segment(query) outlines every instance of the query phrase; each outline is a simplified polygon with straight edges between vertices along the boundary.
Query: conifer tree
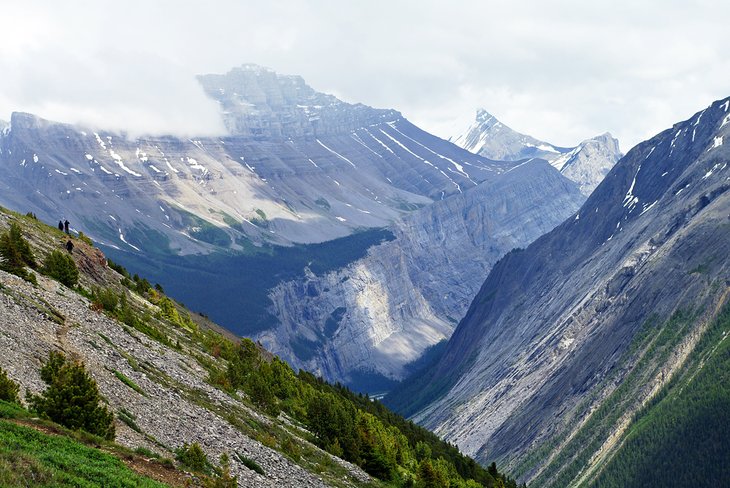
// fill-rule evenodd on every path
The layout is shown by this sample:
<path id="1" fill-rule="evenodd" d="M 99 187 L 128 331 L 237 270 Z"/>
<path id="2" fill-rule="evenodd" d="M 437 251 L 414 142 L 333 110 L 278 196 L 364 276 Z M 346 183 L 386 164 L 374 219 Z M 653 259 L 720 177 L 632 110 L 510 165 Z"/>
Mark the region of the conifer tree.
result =
<path id="1" fill-rule="evenodd" d="M 0 367 L 0 400 L 13 403 L 20 403 L 18 395 L 19 389 L 19 385 L 8 377 L 6 372 Z"/>
<path id="2" fill-rule="evenodd" d="M 33 275 L 28 273 L 24 268 L 27 266 L 33 268 L 38 267 L 29 244 L 23 237 L 20 227 L 17 223 L 12 223 L 10 229 L 4 233 L 0 235 L 0 268 L 8 272 L 16 275 L 30 281 L 34 281 Z"/>
<path id="3" fill-rule="evenodd" d="M 57 280 L 61 283 L 70 288 L 74 286 L 78 283 L 79 273 L 74 261 L 72 257 L 57 250 L 53 250 L 48 256 L 44 262 L 41 272 Z"/>
<path id="4" fill-rule="evenodd" d="M 30 406 L 41 415 L 71 429 L 80 429 L 107 439 L 113 439 L 115 434 L 113 415 L 102 403 L 102 398 L 98 390 L 96 383 L 87 372 L 82 363 L 74 361 L 68 361 L 62 353 L 51 351 L 47 363 L 40 369 L 41 377 L 48 387 L 41 395 L 31 397 Z"/>

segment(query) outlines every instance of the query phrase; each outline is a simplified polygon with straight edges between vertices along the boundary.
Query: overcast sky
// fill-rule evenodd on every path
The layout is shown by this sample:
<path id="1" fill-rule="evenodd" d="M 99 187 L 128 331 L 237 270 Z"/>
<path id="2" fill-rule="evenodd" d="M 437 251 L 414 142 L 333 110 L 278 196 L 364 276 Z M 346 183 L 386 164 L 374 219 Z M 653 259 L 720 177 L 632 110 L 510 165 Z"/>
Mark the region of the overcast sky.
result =
<path id="1" fill-rule="evenodd" d="M 469 125 L 477 107 L 483 107 L 515 129 L 555 144 L 567 146 L 608 130 L 620 139 L 623 150 L 701 109 L 714 100 L 730 95 L 730 1 L 655 1 L 505 1 L 289 0 L 171 1 L 4 1 L 0 5 L 0 119 L 8 119 L 12 111 L 28 111 L 57 121 L 76 122 L 140 133 L 214 134 L 222 129 L 215 104 L 207 100 L 194 79 L 194 74 L 228 71 L 232 66 L 255 62 L 285 74 L 300 74 L 315 89 L 336 95 L 347 101 L 400 110 L 410 121 L 444 138 Z"/>

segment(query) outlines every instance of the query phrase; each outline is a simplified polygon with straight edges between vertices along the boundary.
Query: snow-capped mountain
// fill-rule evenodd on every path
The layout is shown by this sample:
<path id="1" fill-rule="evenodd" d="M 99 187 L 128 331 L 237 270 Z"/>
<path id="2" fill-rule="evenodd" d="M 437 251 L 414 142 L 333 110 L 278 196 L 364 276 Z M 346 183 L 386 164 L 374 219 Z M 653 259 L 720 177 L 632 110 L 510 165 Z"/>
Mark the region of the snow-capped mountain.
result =
<path id="1" fill-rule="evenodd" d="M 569 148 L 556 146 L 520 133 L 505 125 L 484 109 L 478 109 L 475 122 L 463 133 L 448 139 L 468 151 L 492 159 L 516 161 L 531 158 L 538 158 L 547 160 L 567 177 L 578 184 L 582 192 L 588 196 L 622 155 L 617 140 L 607 133 L 583 141 L 575 147 Z"/>
<path id="2" fill-rule="evenodd" d="M 217 138 L 142 137 L 134 139 L 98 128 L 85 128 L 47 121 L 30 114 L 15 113 L 0 137 L 0 163 L 4 176 L 0 184 L 0 204 L 30 211 L 49 221 L 67 218 L 97 241 L 131 251 L 167 253 L 209 252 L 220 248 L 240 250 L 249 242 L 282 244 L 320 242 L 351 234 L 354 230 L 386 226 L 404 214 L 493 178 L 514 164 L 489 161 L 418 129 L 396 111 L 349 104 L 313 90 L 299 77 L 281 75 L 261 67 L 246 65 L 224 74 L 199 77 L 206 91 L 218 100 L 231 135 Z"/>

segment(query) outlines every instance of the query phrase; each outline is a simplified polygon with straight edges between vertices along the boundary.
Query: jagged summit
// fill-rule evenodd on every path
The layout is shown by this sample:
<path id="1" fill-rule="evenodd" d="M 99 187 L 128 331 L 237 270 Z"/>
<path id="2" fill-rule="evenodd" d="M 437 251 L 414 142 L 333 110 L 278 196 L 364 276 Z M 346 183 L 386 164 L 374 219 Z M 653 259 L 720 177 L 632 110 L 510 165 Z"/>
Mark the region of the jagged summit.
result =
<path id="1" fill-rule="evenodd" d="M 515 161 L 531 158 L 538 158 L 547 160 L 567 177 L 578 184 L 584 195 L 589 195 L 621 156 L 618 141 L 607 132 L 584 141 L 572 148 L 560 147 L 518 132 L 503 124 L 493 115 L 483 108 L 478 108 L 475 121 L 464 133 L 450 139 L 456 144 L 467 150 L 491 159 Z"/>
<path id="2" fill-rule="evenodd" d="M 269 68 L 253 64 L 245 64 L 224 74 L 209 74 L 197 76 L 207 95 L 221 103 L 225 125 L 231 134 L 251 137 L 258 140 L 302 137 L 313 138 L 330 135 L 343 134 L 358 128 L 385 122 L 391 122 L 401 119 L 402 115 L 394 110 L 375 109 L 362 104 L 349 104 L 338 99 L 334 96 L 315 91 L 299 75 L 282 75 Z"/>
<path id="3" fill-rule="evenodd" d="M 454 143 L 470 151 L 495 160 L 509 160 L 514 161 L 533 157 L 537 157 L 550 161 L 564 153 L 569 152 L 572 148 L 562 148 L 520 133 L 512 129 L 501 122 L 493 115 L 484 108 L 479 108 L 476 112 L 475 122 L 463 133 L 449 139 Z"/>

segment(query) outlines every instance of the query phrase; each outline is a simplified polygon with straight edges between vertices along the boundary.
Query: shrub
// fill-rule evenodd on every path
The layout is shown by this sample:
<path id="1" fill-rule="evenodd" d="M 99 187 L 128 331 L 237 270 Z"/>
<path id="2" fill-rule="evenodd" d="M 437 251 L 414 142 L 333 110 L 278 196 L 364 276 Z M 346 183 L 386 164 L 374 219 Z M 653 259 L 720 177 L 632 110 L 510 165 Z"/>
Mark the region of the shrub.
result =
<path id="1" fill-rule="evenodd" d="M 230 471 L 230 461 L 228 456 L 225 453 L 220 456 L 220 469 L 218 469 L 218 476 L 208 480 L 204 480 L 203 484 L 204 488 L 238 488 L 237 479 L 235 476 L 231 476 Z"/>
<path id="2" fill-rule="evenodd" d="M 93 241 L 86 235 L 82 232 L 80 231 L 78 234 L 79 241 L 80 240 L 84 242 L 90 246 L 93 247 Z"/>
<path id="3" fill-rule="evenodd" d="M 249 458 L 239 452 L 236 452 L 236 456 L 242 464 L 251 470 L 261 475 L 265 475 L 264 471 L 258 463 L 252 459 Z"/>
<path id="4" fill-rule="evenodd" d="M 185 467 L 193 471 L 200 472 L 209 473 L 211 467 L 206 455 L 199 444 L 196 442 L 189 445 L 185 442 L 182 447 L 176 449 L 176 459 Z"/>
<path id="5" fill-rule="evenodd" d="M 52 351 L 47 361 L 40 371 L 41 378 L 49 387 L 39 396 L 32 396 L 29 403 L 32 409 L 41 415 L 69 428 L 75 430 L 79 429 L 109 439 L 113 439 L 115 432 L 112 413 L 102 404 L 102 398 L 98 390 L 96 383 L 86 371 L 82 363 L 68 361 L 62 353 Z"/>
<path id="6" fill-rule="evenodd" d="M 0 367 L 0 400 L 13 403 L 19 404 L 19 399 L 18 395 L 19 389 L 19 385 L 8 377 L 5 371 Z"/>
<path id="7" fill-rule="evenodd" d="M 92 306 L 96 309 L 101 309 L 112 313 L 116 308 L 119 302 L 119 297 L 112 289 L 106 288 L 94 287 L 92 290 Z"/>
<path id="8" fill-rule="evenodd" d="M 42 273 L 55 279 L 64 285 L 70 288 L 75 286 L 78 282 L 79 277 L 79 273 L 74 261 L 70 255 L 54 249 L 47 257 L 41 270 Z"/>

